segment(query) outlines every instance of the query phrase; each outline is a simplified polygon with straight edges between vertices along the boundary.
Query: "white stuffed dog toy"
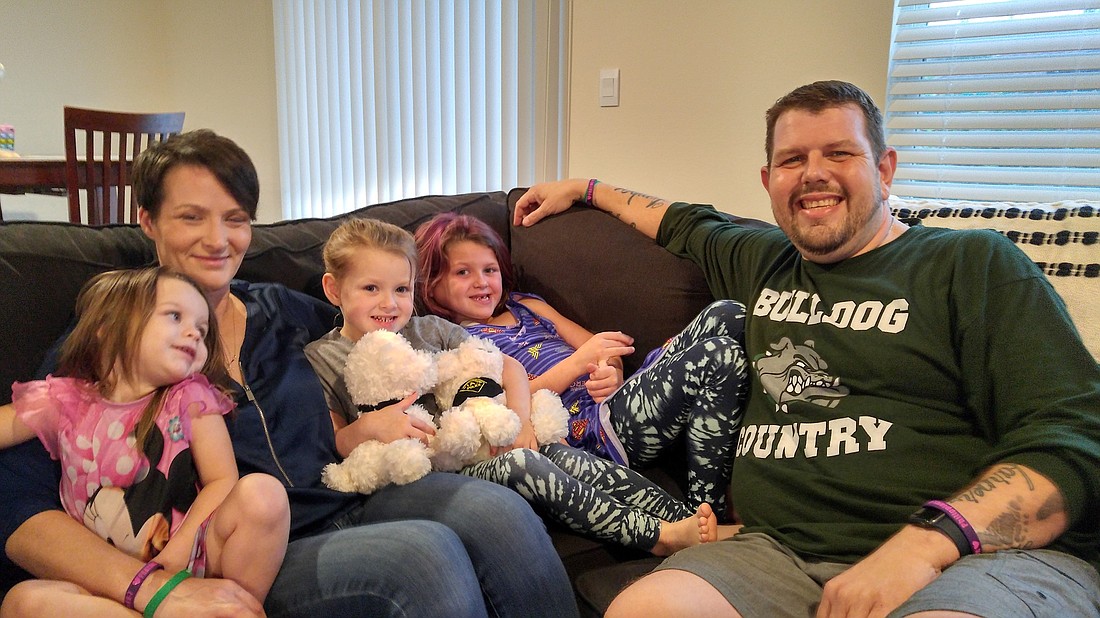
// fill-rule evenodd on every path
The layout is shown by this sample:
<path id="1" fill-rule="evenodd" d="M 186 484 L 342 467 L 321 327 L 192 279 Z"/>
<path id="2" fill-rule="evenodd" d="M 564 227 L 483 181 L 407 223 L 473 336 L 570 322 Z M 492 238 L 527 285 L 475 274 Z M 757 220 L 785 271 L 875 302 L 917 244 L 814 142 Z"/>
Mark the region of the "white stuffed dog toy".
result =
<path id="1" fill-rule="evenodd" d="M 432 353 L 414 350 L 403 337 L 388 331 L 374 331 L 360 339 L 348 357 L 345 369 L 345 380 L 353 402 L 360 407 L 360 413 L 395 403 L 412 392 L 427 392 L 438 381 Z M 361 443 L 340 463 L 327 464 L 321 478 L 327 487 L 340 491 L 368 494 L 389 483 L 404 484 L 420 479 L 431 470 L 430 451 L 422 442 L 411 437 L 388 443 L 372 440 Z M 431 415 L 421 405 L 415 404 L 407 409 L 406 414 L 417 416 L 434 425 Z"/>
<path id="2" fill-rule="evenodd" d="M 395 403 L 412 392 L 432 392 L 442 411 L 437 425 L 422 406 L 415 404 L 406 411 L 437 427 L 427 446 L 415 439 L 398 440 L 387 444 L 370 440 L 357 446 L 343 462 L 326 465 L 322 479 L 329 488 L 368 494 L 389 483 L 405 484 L 424 476 L 430 470 L 453 471 L 490 457 L 490 446 L 507 446 L 514 442 L 521 428 L 519 417 L 503 404 L 504 395 L 500 386 L 503 372 L 503 354 L 489 341 L 473 337 L 454 349 L 433 354 L 414 350 L 403 337 L 388 331 L 374 331 L 363 336 L 349 355 L 345 370 L 345 379 L 353 402 L 360 406 L 361 413 Z M 568 414 L 557 395 L 543 388 L 532 396 L 531 420 L 539 445 L 559 441 L 567 435 Z"/>

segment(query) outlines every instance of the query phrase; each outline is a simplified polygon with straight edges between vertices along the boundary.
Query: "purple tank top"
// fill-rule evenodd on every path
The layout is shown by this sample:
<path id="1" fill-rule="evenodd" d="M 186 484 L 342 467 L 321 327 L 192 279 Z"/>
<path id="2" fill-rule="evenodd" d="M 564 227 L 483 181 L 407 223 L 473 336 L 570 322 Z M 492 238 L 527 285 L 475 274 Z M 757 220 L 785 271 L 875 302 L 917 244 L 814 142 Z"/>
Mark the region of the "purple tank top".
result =
<path id="1" fill-rule="evenodd" d="M 512 293 L 506 302 L 506 307 L 518 321 L 512 327 L 481 324 L 466 326 L 466 330 L 472 335 L 490 340 L 504 353 L 520 361 L 531 379 L 539 376 L 574 353 L 575 349 L 559 336 L 553 324 L 537 315 L 516 299 L 527 297 L 543 300 L 536 295 Z M 587 375 L 580 375 L 560 396 L 571 417 L 567 440 L 570 445 L 622 464 L 626 464 L 626 459 L 616 446 L 617 440 L 608 440 L 605 427 L 607 415 L 606 408 L 601 414 L 601 406 L 593 401 L 585 386 Z"/>

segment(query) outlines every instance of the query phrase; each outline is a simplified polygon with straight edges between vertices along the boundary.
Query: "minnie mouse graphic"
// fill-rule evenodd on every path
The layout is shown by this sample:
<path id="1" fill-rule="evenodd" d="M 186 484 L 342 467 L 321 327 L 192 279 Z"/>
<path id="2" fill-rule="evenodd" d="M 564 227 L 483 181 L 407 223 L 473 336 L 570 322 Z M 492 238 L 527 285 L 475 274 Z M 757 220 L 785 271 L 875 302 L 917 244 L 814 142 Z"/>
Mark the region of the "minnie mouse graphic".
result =
<path id="1" fill-rule="evenodd" d="M 168 542 L 173 523 L 179 524 L 198 494 L 198 479 L 190 449 L 179 451 L 168 465 L 167 474 L 161 472 L 160 465 L 153 466 L 150 462 L 167 463 L 160 461 L 164 455 L 164 438 L 159 430 L 148 433 L 142 452 L 145 456 L 144 470 L 138 472 L 133 484 L 124 489 L 113 486 L 103 486 L 96 490 L 90 498 L 84 512 L 84 524 L 113 545 L 146 562 L 155 557 Z"/>

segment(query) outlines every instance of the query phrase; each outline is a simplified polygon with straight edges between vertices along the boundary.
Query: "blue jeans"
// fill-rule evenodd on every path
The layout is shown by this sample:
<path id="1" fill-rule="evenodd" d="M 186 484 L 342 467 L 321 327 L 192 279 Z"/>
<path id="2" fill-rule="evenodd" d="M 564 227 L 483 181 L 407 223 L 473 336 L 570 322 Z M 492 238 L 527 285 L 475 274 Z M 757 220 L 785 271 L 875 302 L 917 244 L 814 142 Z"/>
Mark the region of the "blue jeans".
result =
<path id="1" fill-rule="evenodd" d="M 435 472 L 409 485 L 383 487 L 333 523 L 332 531 L 292 542 L 264 607 L 270 617 L 293 616 L 433 616 L 570 617 L 578 614 L 569 580 L 541 521 L 521 497 L 504 487 L 462 475 Z"/>

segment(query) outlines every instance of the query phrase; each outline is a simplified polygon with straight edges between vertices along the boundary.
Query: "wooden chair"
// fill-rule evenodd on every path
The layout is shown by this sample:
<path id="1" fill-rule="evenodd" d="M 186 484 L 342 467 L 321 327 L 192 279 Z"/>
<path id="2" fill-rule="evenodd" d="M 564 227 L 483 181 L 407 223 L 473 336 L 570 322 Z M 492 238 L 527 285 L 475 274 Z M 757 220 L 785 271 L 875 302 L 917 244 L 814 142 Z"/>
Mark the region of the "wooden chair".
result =
<path id="1" fill-rule="evenodd" d="M 132 223 L 137 221 L 137 205 L 130 187 L 129 167 L 137 155 L 152 144 L 165 139 L 182 131 L 185 113 L 126 113 L 77 108 L 65 106 L 64 111 L 66 174 L 70 222 L 83 223 L 81 208 L 81 192 L 87 206 L 87 225 L 103 225 L 115 223 Z M 82 146 L 78 148 L 78 131 L 83 136 Z"/>

